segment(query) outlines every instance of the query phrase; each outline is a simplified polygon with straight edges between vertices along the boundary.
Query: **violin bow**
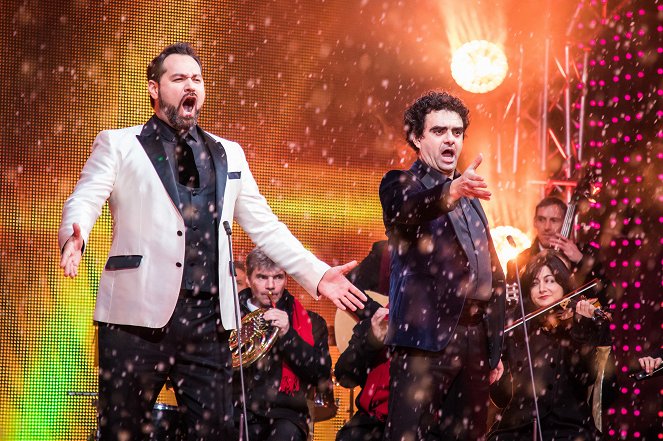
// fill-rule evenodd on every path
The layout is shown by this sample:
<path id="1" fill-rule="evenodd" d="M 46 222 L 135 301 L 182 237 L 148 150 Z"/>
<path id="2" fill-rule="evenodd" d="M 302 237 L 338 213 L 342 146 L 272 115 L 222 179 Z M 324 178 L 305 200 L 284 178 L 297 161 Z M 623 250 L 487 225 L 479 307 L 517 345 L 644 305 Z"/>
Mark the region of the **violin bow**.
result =
<path id="1" fill-rule="evenodd" d="M 565 302 L 569 301 L 573 298 L 597 286 L 598 284 L 598 279 L 593 279 L 593 280 L 584 285 L 572 292 L 565 296 L 561 299 L 550 305 L 536 310 L 531 313 L 527 314 L 524 318 L 520 318 L 505 328 L 504 333 L 509 332 L 514 329 L 526 322 L 544 313 Z"/>

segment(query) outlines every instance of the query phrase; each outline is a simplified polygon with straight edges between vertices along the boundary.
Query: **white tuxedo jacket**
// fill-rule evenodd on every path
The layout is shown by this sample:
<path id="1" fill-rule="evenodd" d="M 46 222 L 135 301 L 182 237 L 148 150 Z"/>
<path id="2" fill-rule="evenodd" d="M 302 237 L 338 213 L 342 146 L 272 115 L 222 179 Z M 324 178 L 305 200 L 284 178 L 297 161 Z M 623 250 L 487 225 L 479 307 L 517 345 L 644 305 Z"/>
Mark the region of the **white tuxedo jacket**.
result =
<path id="1" fill-rule="evenodd" d="M 73 223 L 79 223 L 85 243 L 107 199 L 113 219 L 113 234 L 108 263 L 102 273 L 98 290 L 94 319 L 103 322 L 158 328 L 167 324 L 175 308 L 181 285 L 185 247 L 185 226 L 177 206 L 179 198 L 173 173 L 161 142 L 157 138 L 153 123 L 99 133 L 73 192 L 65 203 L 58 236 L 60 250 L 73 232 Z M 235 329 L 232 281 L 229 272 L 229 253 L 223 222 L 235 219 L 259 247 L 313 296 L 317 298 L 317 285 L 329 267 L 304 248 L 283 223 L 278 220 L 259 191 L 240 144 L 205 133 L 205 141 L 212 154 L 216 174 L 217 212 L 220 216 L 218 237 L 219 293 L 222 323 L 225 329 Z"/>

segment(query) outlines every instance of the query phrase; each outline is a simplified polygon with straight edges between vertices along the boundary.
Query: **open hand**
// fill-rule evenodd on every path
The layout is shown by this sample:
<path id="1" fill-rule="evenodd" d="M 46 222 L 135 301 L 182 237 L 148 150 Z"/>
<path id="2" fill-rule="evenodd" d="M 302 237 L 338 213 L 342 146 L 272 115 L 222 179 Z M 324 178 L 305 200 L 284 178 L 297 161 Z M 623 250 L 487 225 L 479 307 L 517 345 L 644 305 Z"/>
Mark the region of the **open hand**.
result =
<path id="1" fill-rule="evenodd" d="M 475 160 L 470 165 L 461 176 L 453 180 L 450 186 L 450 197 L 454 202 L 462 197 L 475 198 L 486 200 L 490 200 L 491 193 L 487 189 L 487 185 L 483 177 L 482 177 L 476 173 L 476 169 L 481 164 L 483 157 L 480 153 Z"/>
<path id="2" fill-rule="evenodd" d="M 84 243 L 79 224 L 75 223 L 73 225 L 73 233 L 64 245 L 61 256 L 60 266 L 64 271 L 64 275 L 67 277 L 74 278 L 77 276 L 77 272 L 82 256 L 82 251 Z"/>
<path id="3" fill-rule="evenodd" d="M 333 267 L 326 271 L 318 286 L 318 293 L 326 297 L 334 303 L 339 309 L 344 310 L 347 308 L 354 312 L 357 308 L 363 309 L 367 298 L 361 291 L 348 281 L 345 275 L 358 265 L 357 261 L 352 261 L 343 265 Z"/>

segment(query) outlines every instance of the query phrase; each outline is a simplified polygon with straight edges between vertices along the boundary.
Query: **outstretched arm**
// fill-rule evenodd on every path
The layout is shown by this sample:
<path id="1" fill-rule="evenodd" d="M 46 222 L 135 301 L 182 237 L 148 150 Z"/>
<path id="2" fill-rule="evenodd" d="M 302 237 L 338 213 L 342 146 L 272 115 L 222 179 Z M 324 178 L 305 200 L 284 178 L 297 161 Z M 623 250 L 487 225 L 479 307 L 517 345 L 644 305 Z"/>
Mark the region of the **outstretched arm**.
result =
<path id="1" fill-rule="evenodd" d="M 426 188 L 410 174 L 400 171 L 391 171 L 386 174 L 381 183 L 379 193 L 385 219 L 396 224 L 411 225 L 417 225 L 434 219 L 453 210 L 461 197 L 476 198 L 488 200 L 491 195 L 483 178 L 475 172 L 482 159 L 480 154 L 463 174 L 452 181 L 448 180 L 431 187 Z"/>
<path id="2" fill-rule="evenodd" d="M 112 146 L 109 131 L 102 131 L 97 136 L 93 144 L 91 153 L 84 166 L 79 179 L 71 195 L 64 204 L 62 218 L 58 233 L 58 240 L 61 252 L 60 266 L 64 271 L 64 275 L 68 277 L 76 277 L 78 268 L 87 239 L 97 219 L 102 212 L 102 208 L 112 191 L 121 161 L 122 155 L 116 141 Z"/>
<path id="3" fill-rule="evenodd" d="M 260 192 L 239 144 L 229 143 L 226 148 L 229 154 L 237 155 L 237 167 L 241 169 L 241 190 L 235 203 L 234 215 L 236 220 L 256 245 L 264 251 L 274 262 L 291 276 L 308 292 L 314 297 L 322 295 L 330 299 L 338 308 L 355 310 L 362 307 L 362 301 L 366 301 L 366 297 L 345 278 L 345 274 L 358 264 L 354 262 L 332 268 L 317 258 L 301 244 L 275 215 Z"/>

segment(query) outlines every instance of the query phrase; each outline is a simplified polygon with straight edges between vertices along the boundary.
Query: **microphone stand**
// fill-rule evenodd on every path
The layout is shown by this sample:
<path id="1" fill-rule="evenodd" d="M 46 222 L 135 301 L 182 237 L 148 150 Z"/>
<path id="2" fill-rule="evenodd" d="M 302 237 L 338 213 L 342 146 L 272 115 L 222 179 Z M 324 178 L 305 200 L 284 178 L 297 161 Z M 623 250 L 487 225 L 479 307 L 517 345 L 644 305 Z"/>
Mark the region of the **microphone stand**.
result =
<path id="1" fill-rule="evenodd" d="M 235 310 L 235 318 L 237 333 L 238 350 L 239 360 L 239 367 L 242 403 L 242 414 L 240 415 L 239 436 L 239 441 L 243 441 L 242 433 L 244 432 L 246 436 L 246 441 L 249 441 L 248 423 L 246 409 L 246 399 L 244 377 L 243 369 L 242 350 L 241 315 L 240 303 L 237 290 L 236 279 L 236 272 L 234 262 L 232 240 L 232 231 L 228 221 L 224 221 L 223 226 L 227 235 L 229 252 L 229 268 L 232 281 L 232 286 Z"/>
<path id="2" fill-rule="evenodd" d="M 538 402 L 534 377 L 532 357 L 531 355 L 527 325 L 526 316 L 524 308 L 523 295 L 521 285 L 520 274 L 518 264 L 518 256 L 516 256 L 515 261 L 516 280 L 519 294 L 519 301 L 522 318 L 522 323 L 524 330 L 525 344 L 527 352 L 528 361 L 535 409 L 535 421 L 533 433 L 533 441 L 537 441 L 537 433 L 540 440 L 543 441 L 541 425 L 539 414 Z M 515 249 L 516 245 L 512 236 L 508 234 L 507 239 L 508 243 Z"/>

